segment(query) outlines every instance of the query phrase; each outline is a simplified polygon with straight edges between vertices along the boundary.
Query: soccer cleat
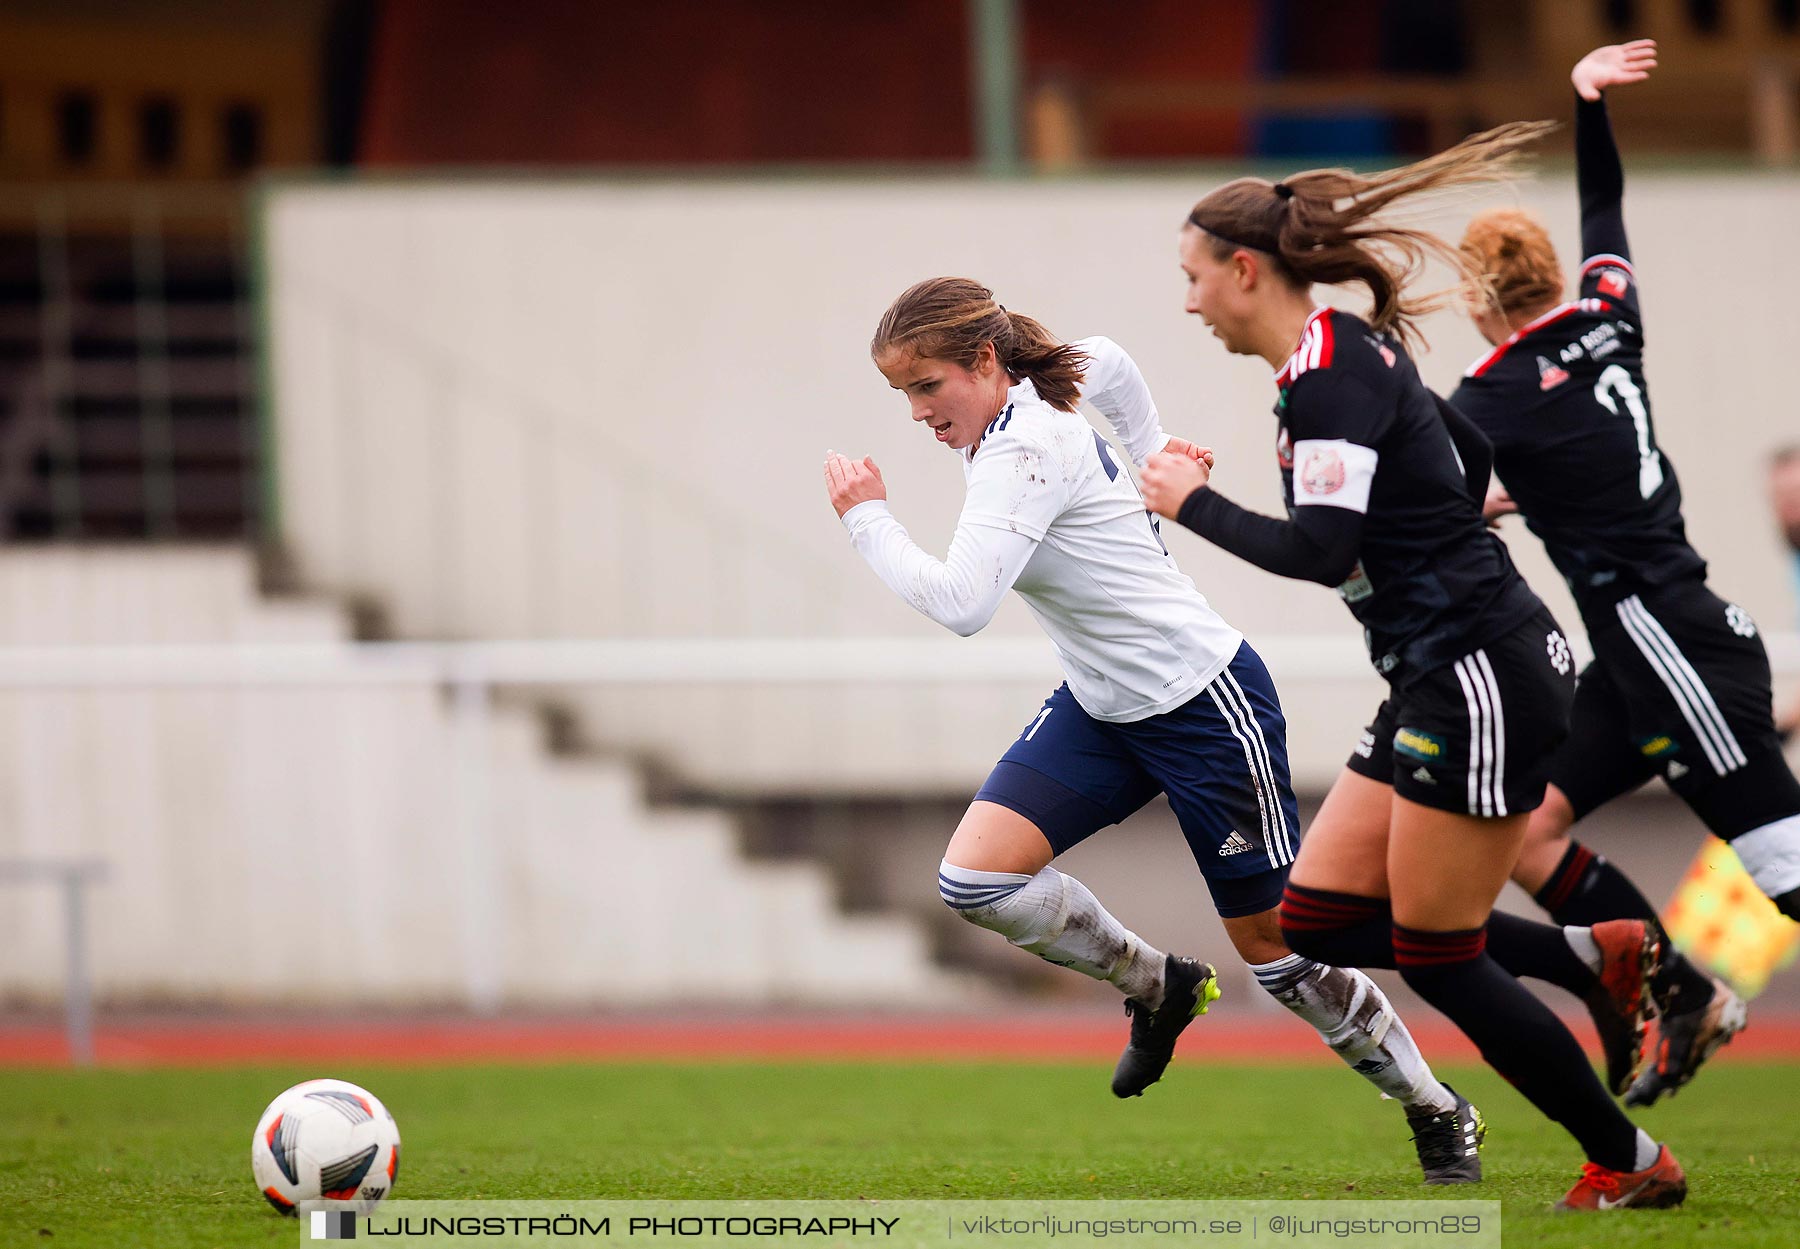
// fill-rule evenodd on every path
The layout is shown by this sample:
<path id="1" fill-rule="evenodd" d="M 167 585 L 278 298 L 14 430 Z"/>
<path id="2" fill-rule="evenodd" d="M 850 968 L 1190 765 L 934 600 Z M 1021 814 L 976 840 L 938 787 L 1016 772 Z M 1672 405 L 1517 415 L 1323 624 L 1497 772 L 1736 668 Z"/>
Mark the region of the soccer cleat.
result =
<path id="1" fill-rule="evenodd" d="M 1210 964 L 1168 954 L 1166 958 L 1164 999 L 1162 1005 L 1154 1010 L 1138 999 L 1127 999 L 1124 1010 L 1131 1019 L 1130 1039 L 1114 1071 L 1111 1088 L 1118 1098 L 1140 1096 L 1147 1087 L 1160 1079 L 1171 1059 L 1177 1039 L 1195 1016 L 1206 1014 L 1210 1003 L 1220 997 L 1216 969 Z"/>
<path id="2" fill-rule="evenodd" d="M 1556 1205 L 1556 1210 L 1585 1210 L 1604 1211 L 1622 1208 L 1667 1208 L 1681 1205 L 1688 1193 L 1684 1171 L 1664 1144 L 1652 1166 L 1642 1171 L 1628 1173 L 1611 1170 L 1591 1162 L 1583 1164 L 1581 1178 Z"/>
<path id="3" fill-rule="evenodd" d="M 1659 966 L 1660 944 L 1655 930 L 1642 920 L 1611 920 L 1593 925 L 1589 930 L 1603 957 L 1598 982 L 1585 998 L 1605 1055 L 1607 1088 L 1616 1096 L 1625 1093 L 1643 1064 L 1647 1023 L 1654 1009 L 1650 985 Z"/>
<path id="4" fill-rule="evenodd" d="M 1485 1140 L 1486 1122 L 1478 1109 L 1449 1086 L 1444 1086 L 1457 1099 L 1454 1110 L 1434 1114 L 1408 1115 L 1408 1124 L 1413 1128 L 1413 1137 L 1426 1185 L 1449 1185 L 1481 1182 L 1482 1174 L 1479 1152 Z"/>
<path id="5" fill-rule="evenodd" d="M 1691 1080 L 1712 1054 L 1747 1026 L 1747 1004 L 1726 984 L 1714 976 L 1713 995 L 1705 1005 L 1684 1013 L 1663 1015 L 1659 1020 L 1657 1039 L 1653 1049 L 1654 1060 L 1633 1083 L 1624 1098 L 1627 1107 L 1649 1106 L 1665 1093 L 1672 1094 Z"/>

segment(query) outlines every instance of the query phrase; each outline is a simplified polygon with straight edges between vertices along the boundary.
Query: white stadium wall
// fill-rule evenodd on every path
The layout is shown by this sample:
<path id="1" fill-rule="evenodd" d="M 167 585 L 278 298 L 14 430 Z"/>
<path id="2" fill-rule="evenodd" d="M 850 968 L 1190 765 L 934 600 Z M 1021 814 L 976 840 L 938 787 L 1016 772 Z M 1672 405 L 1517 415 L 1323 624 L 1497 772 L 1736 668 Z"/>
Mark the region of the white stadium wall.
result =
<path id="1" fill-rule="evenodd" d="M 744 860 L 733 821 L 716 809 L 649 807 L 637 771 L 619 762 L 553 756 L 534 712 L 502 703 L 469 753 L 441 685 L 328 679 L 264 685 L 44 680 L 41 670 L 0 680 L 0 1002 L 60 994 L 66 949 L 60 895 L 50 882 L 11 880 L 7 867 L 77 860 L 104 863 L 108 875 L 87 894 L 90 962 L 95 990 L 109 1001 L 413 1005 L 640 1005 L 693 1000 L 697 984 L 718 1004 L 837 1003 L 895 1006 L 969 996 L 932 964 L 924 930 L 902 918 L 842 914 L 823 867 Z M 348 634 L 349 615 L 331 603 L 264 601 L 255 591 L 253 558 L 239 550 L 35 548 L 0 557 L 0 644 L 13 674 L 43 648 L 90 647 L 89 655 L 230 646 L 298 648 L 328 660 Z"/>
<path id="2" fill-rule="evenodd" d="M 959 465 L 917 428 L 866 358 L 868 337 L 886 303 L 913 280 L 945 272 L 975 276 L 1067 338 L 1105 332 L 1135 355 L 1159 398 L 1166 428 L 1217 448 L 1219 486 L 1252 507 L 1278 508 L 1267 368 L 1225 354 L 1182 309 L 1175 229 L 1208 176 L 998 183 L 954 179 L 488 183 L 417 181 L 277 186 L 267 196 L 266 245 L 283 537 L 309 587 L 373 598 L 402 637 L 930 637 L 940 632 L 888 593 L 853 554 L 824 501 L 819 465 L 827 448 L 876 456 L 898 514 L 928 550 L 944 550 L 962 494 Z M 1777 630 L 1793 620 L 1792 587 L 1762 496 L 1763 456 L 1800 430 L 1790 371 L 1800 250 L 1786 244 L 1800 212 L 1800 175 L 1655 175 L 1632 177 L 1627 210 L 1642 283 L 1658 435 L 1683 477 L 1692 533 L 1723 591 Z M 954 659 L 914 681 L 836 686 L 749 685 L 622 689 L 574 697 L 591 740 L 660 757 L 688 779 L 727 791 L 966 790 L 1025 722 L 1056 677 L 1046 644 L 1042 678 L 995 680 Z M 1317 587 L 1272 579 L 1180 532 L 1170 542 L 1184 568 L 1231 622 L 1296 662 L 1274 664 L 1293 727 L 1296 778 L 1315 786 L 1333 774 L 1382 688 L 1352 654 L 1358 633 L 1335 597 Z M 1575 193 L 1567 177 L 1465 200 L 1428 222 L 1453 233 L 1474 207 L 1517 198 L 1545 215 L 1567 262 L 1577 259 Z M 1442 313 L 1428 325 L 1427 379 L 1446 392 L 1482 347 L 1466 323 Z M 1568 598 L 1533 540 L 1514 522 L 1507 536 L 1532 582 L 1571 625 Z M 989 628 L 1000 635 L 1036 636 L 1016 601 Z M 1304 654 L 1312 638 L 1336 638 L 1330 656 Z"/>

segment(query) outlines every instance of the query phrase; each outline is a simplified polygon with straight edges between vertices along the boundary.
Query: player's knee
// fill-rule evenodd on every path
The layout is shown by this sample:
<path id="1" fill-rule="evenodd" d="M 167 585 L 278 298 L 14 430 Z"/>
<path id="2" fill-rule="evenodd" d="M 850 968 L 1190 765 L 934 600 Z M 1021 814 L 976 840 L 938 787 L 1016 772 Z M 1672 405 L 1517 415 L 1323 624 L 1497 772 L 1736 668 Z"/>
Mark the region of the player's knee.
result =
<path id="1" fill-rule="evenodd" d="M 1009 907 L 1033 877 L 1024 874 L 991 872 L 961 867 L 945 859 L 940 864 L 938 871 L 939 892 L 944 902 L 965 920 L 982 927 L 1003 931 L 1008 927 L 1007 914 Z"/>

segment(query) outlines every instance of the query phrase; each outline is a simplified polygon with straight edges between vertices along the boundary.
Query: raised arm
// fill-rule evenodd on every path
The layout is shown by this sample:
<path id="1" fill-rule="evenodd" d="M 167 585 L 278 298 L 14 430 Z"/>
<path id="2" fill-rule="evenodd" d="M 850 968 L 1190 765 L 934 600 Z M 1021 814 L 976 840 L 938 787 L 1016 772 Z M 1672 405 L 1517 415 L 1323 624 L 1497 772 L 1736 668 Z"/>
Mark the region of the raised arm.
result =
<path id="1" fill-rule="evenodd" d="M 1646 39 L 1594 49 L 1573 68 L 1570 78 L 1578 96 L 1576 110 L 1576 144 L 1578 187 L 1581 213 L 1583 259 L 1610 254 L 1629 261 L 1629 248 L 1622 211 L 1624 175 L 1602 92 L 1607 88 L 1645 80 L 1656 65 L 1656 41 Z"/>
<path id="2" fill-rule="evenodd" d="M 1171 438 L 1162 428 L 1152 395 L 1140 371 L 1130 356 L 1109 338 L 1097 336 L 1074 343 L 1085 353 L 1088 362 L 1081 388 L 1083 397 L 1105 417 L 1135 463 L 1141 466 L 1154 454 L 1165 449 Z"/>

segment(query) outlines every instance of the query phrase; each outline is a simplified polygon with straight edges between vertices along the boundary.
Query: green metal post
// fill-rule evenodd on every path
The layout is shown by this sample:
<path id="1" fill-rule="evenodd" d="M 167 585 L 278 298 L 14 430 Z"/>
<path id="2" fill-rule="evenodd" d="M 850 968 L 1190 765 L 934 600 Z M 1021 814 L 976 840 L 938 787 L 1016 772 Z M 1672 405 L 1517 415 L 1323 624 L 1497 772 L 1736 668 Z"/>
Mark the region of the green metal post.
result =
<path id="1" fill-rule="evenodd" d="M 978 157 L 989 176 L 1014 176 L 1022 170 L 1019 136 L 1020 46 L 1018 0 L 968 0 L 973 95 L 976 109 L 975 129 Z"/>

